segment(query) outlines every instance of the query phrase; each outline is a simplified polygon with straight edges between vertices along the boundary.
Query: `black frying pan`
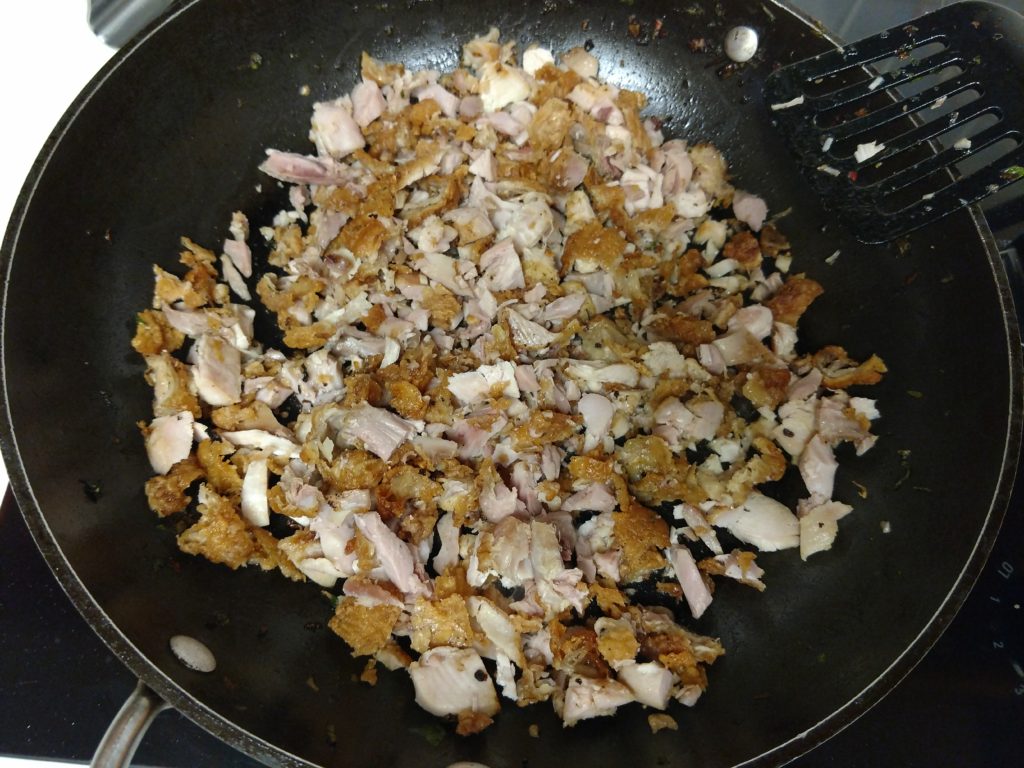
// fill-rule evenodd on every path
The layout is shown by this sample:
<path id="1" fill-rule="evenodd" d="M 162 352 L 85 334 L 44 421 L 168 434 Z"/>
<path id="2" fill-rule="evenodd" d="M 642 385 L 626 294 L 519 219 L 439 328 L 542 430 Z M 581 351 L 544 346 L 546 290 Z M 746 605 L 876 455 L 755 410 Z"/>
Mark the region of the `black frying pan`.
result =
<path id="1" fill-rule="evenodd" d="M 354 6 L 326 0 L 204 0 L 185 4 L 119 53 L 73 105 L 45 147 L 21 196 L 3 247 L 3 451 L 17 497 L 42 552 L 79 608 L 117 655 L 161 696 L 206 728 L 263 761 L 283 765 L 438 766 L 473 759 L 495 768 L 577 765 L 714 766 L 779 764 L 816 745 L 867 709 L 925 653 L 965 597 L 996 535 L 1016 463 L 1021 422 L 1019 341 L 1004 280 L 987 231 L 975 212 L 964 211 L 913 237 L 904 249 L 861 246 L 832 223 L 805 187 L 769 123 L 759 90 L 771 67 L 813 54 L 829 44 L 810 24 L 777 4 L 736 0 L 699 4 L 526 2 L 510 10 L 479 2 L 388 2 Z M 536 40 L 558 51 L 593 40 L 604 77 L 652 95 L 651 113 L 669 116 L 668 134 L 711 140 L 724 151 L 741 186 L 764 193 L 773 211 L 793 207 L 782 223 L 803 269 L 828 289 L 802 322 L 806 347 L 840 342 L 857 358 L 879 352 L 892 372 L 874 391 L 884 415 L 878 447 L 860 459 L 842 457 L 836 496 L 855 504 L 834 549 L 803 564 L 793 552 L 763 555 L 769 587 L 764 594 L 726 583 L 697 630 L 721 637 L 730 654 L 713 667 L 708 692 L 694 710 L 673 709 L 681 730 L 652 736 L 639 706 L 564 731 L 548 707 L 506 708 L 495 725 L 478 736 L 460 739 L 416 706 L 405 674 L 383 674 L 375 689 L 352 681 L 362 666 L 323 625 L 331 609 L 317 588 L 250 570 L 238 574 L 177 552 L 172 522 L 159 523 L 147 510 L 141 487 L 150 473 L 135 423 L 150 412 L 141 362 L 129 347 L 135 312 L 150 300 L 153 261 L 171 269 L 182 233 L 209 245 L 221 241 L 234 208 L 262 222 L 284 203 L 284 191 L 256 171 L 266 146 L 305 151 L 311 102 L 346 91 L 355 83 L 360 50 L 413 67 L 451 68 L 462 42 L 493 24 L 518 41 Z M 763 32 L 759 60 L 728 78 L 719 71 L 726 60 L 688 50 L 693 37 L 718 42 L 735 23 L 752 24 Z M 211 647 L 220 665 L 212 676 L 188 671 L 171 655 L 167 639 L 178 632 L 195 636 Z M 665 37 L 648 38 L 654 19 L 662 19 Z M 102 489 L 94 504 L 84 491 L 83 480 Z M 630 36 L 629 17 L 642 23 L 639 40 Z M 526 736 L 532 723 L 540 725 L 540 739 Z M 854 480 L 869 491 L 859 499 Z"/>

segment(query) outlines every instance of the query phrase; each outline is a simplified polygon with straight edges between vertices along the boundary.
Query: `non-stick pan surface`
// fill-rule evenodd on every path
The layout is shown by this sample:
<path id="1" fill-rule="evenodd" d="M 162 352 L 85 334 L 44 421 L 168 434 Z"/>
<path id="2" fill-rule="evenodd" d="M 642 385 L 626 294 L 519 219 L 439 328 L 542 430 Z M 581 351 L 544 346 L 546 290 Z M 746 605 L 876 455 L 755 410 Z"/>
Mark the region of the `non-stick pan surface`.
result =
<path id="1" fill-rule="evenodd" d="M 25 188 L 3 247 L 3 447 L 16 495 L 44 554 L 77 605 L 126 664 L 185 714 L 245 751 L 271 763 L 370 766 L 438 766 L 473 759 L 495 768 L 577 765 L 714 766 L 778 763 L 813 746 L 866 709 L 925 652 L 965 596 L 995 536 L 1016 462 L 1020 423 L 1020 348 L 1003 276 L 982 225 L 967 211 L 915 236 L 901 249 L 861 246 L 832 223 L 804 186 L 769 122 L 759 87 L 772 66 L 812 54 L 828 44 L 807 22 L 770 3 L 576 3 L 386 2 L 355 6 L 326 0 L 204 0 L 185 5 L 121 52 L 81 95 L 46 146 Z M 669 116 L 668 134 L 712 141 L 727 154 L 738 186 L 763 193 L 774 211 L 793 209 L 779 224 L 793 241 L 797 267 L 827 287 L 803 322 L 805 348 L 841 342 L 855 358 L 880 353 L 892 372 L 873 392 L 883 412 L 878 446 L 862 458 L 842 456 L 836 496 L 855 505 L 833 550 L 802 563 L 793 551 L 762 556 L 769 587 L 764 594 L 722 583 L 714 607 L 694 628 L 722 638 L 729 654 L 712 668 L 710 690 L 693 710 L 673 709 L 681 730 L 651 735 L 640 706 L 564 731 L 547 706 L 506 710 L 483 735 L 462 739 L 415 706 L 406 675 L 384 673 L 374 689 L 353 679 L 362 667 L 324 626 L 331 607 L 318 589 L 252 570 L 235 573 L 177 552 L 173 522 L 159 523 L 147 509 L 141 487 L 150 473 L 136 425 L 151 407 L 140 360 L 129 347 L 136 312 L 150 301 L 153 261 L 173 269 L 181 234 L 216 247 L 235 208 L 260 223 L 285 204 L 285 191 L 255 170 L 268 146 L 305 152 L 311 102 L 340 94 L 355 84 L 361 50 L 417 68 L 454 66 L 461 43 L 494 24 L 508 37 L 563 49 L 592 40 L 605 78 L 652 95 L 651 113 Z M 690 39 L 720 40 L 727 28 L 742 21 L 762 30 L 759 60 L 727 78 L 716 55 L 690 52 Z M 181 632 L 202 639 L 218 657 L 215 674 L 187 671 L 170 653 L 168 637 Z M 638 39 L 630 34 L 630 16 L 642 25 Z M 658 18 L 665 36 L 649 34 Z"/>

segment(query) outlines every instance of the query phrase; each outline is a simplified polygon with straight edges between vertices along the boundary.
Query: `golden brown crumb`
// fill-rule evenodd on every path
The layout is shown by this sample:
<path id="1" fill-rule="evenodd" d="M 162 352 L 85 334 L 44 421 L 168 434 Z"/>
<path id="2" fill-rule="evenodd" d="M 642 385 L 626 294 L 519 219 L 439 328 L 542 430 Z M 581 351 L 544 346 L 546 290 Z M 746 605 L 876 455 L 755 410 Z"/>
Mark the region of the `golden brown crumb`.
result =
<path id="1" fill-rule="evenodd" d="M 401 380 L 388 381 L 386 387 L 389 398 L 389 404 L 397 413 L 405 418 L 421 420 L 425 418 L 428 402 L 421 394 L 418 388 L 410 382 Z"/>
<path id="2" fill-rule="evenodd" d="M 431 648 L 441 646 L 465 648 L 472 644 L 475 634 L 471 624 L 465 600 L 460 594 L 452 594 L 438 600 L 418 599 L 411 615 L 412 635 L 410 641 L 413 650 L 422 653 Z"/>
<path id="3" fill-rule="evenodd" d="M 288 327 L 284 335 L 283 340 L 286 346 L 293 349 L 314 350 L 322 346 L 335 334 L 336 328 L 331 324 L 324 322 L 317 322 L 310 325 Z"/>
<path id="4" fill-rule="evenodd" d="M 603 618 L 598 623 L 597 647 L 602 657 L 611 664 L 634 659 L 639 649 L 639 645 L 627 620 Z"/>
<path id="5" fill-rule="evenodd" d="M 386 466 L 384 462 L 366 451 L 358 449 L 335 452 L 335 457 L 331 463 L 321 465 L 320 470 L 332 489 L 339 492 L 376 487 L 383 478 Z"/>
<path id="6" fill-rule="evenodd" d="M 887 369 L 882 359 L 873 354 L 867 361 L 859 364 L 850 359 L 845 349 L 839 346 L 826 346 L 812 356 L 812 364 L 823 372 L 823 383 L 826 387 L 834 389 L 843 389 L 856 385 L 869 385 L 878 383 Z"/>
<path id="7" fill-rule="evenodd" d="M 359 679 L 371 686 L 376 686 L 378 679 L 378 675 L 376 667 L 377 662 L 375 658 L 369 658 Z"/>
<path id="8" fill-rule="evenodd" d="M 542 104 L 533 117 L 528 129 L 531 146 L 546 151 L 560 148 L 573 121 L 573 117 L 568 104 L 564 100 L 552 99 Z"/>
<path id="9" fill-rule="evenodd" d="M 471 710 L 465 710 L 457 714 L 458 721 L 456 732 L 458 735 L 465 736 L 481 732 L 493 723 L 493 719 L 484 713 Z"/>
<path id="10" fill-rule="evenodd" d="M 131 343 L 133 348 L 142 356 L 157 355 L 164 351 L 173 352 L 181 347 L 185 337 L 183 333 L 169 325 L 163 313 L 148 309 L 138 313 L 136 320 L 136 331 Z"/>
<path id="11" fill-rule="evenodd" d="M 528 731 L 529 735 L 533 738 L 539 738 L 540 733 L 538 724 L 530 724 L 528 727 Z"/>
<path id="12" fill-rule="evenodd" d="M 626 244 L 623 238 L 616 229 L 606 228 L 597 222 L 590 222 L 577 232 L 573 233 L 566 241 L 562 261 L 562 274 L 566 275 L 577 261 L 591 262 L 606 270 L 611 270 L 621 258 Z"/>
<path id="13" fill-rule="evenodd" d="M 167 474 L 154 476 L 146 482 L 145 491 L 149 507 L 161 517 L 180 512 L 186 509 L 192 498 L 185 493 L 192 483 L 203 476 L 203 471 L 192 456 L 175 464 Z"/>
<path id="14" fill-rule="evenodd" d="M 598 637 L 593 629 L 583 626 L 566 626 L 556 619 L 548 624 L 551 636 L 550 645 L 553 657 L 553 666 L 557 669 L 570 674 L 581 674 L 588 677 L 607 677 L 610 670 L 608 665 L 598 648 Z"/>
<path id="15" fill-rule="evenodd" d="M 733 236 L 723 247 L 722 257 L 736 260 L 744 271 L 751 271 L 762 264 L 762 256 L 758 240 L 750 232 L 742 231 Z"/>
<path id="16" fill-rule="evenodd" d="M 788 278 L 782 287 L 774 296 L 762 303 L 771 311 L 776 322 L 780 322 L 795 326 L 803 314 L 815 299 L 823 293 L 823 287 L 818 283 L 801 274 Z"/>
<path id="17" fill-rule="evenodd" d="M 669 528 L 666 522 L 655 512 L 635 502 L 627 510 L 613 513 L 615 542 L 622 548 L 622 559 L 620 565 L 621 580 L 627 583 L 641 578 L 652 571 L 664 567 L 666 562 L 660 551 L 669 546 Z"/>
<path id="18" fill-rule="evenodd" d="M 458 298 L 443 286 L 429 286 L 424 289 L 424 294 L 421 306 L 430 313 L 432 322 L 437 325 L 446 328 L 450 328 L 458 317 L 462 315 L 462 305 Z"/>
<path id="19" fill-rule="evenodd" d="M 285 574 L 294 577 L 295 571 L 279 549 L 276 539 L 267 531 L 251 527 L 238 513 L 236 508 L 229 499 L 217 494 L 204 484 L 200 489 L 198 510 L 201 518 L 178 536 L 178 547 L 187 554 L 200 555 L 214 562 L 223 564 L 233 569 L 250 564 L 256 564 L 266 571 L 279 566 Z"/>
<path id="20" fill-rule="evenodd" d="M 224 457 L 234 452 L 234 446 L 221 441 L 203 440 L 196 449 L 196 457 L 205 474 L 208 481 L 213 490 L 222 495 L 233 496 L 240 494 L 242 481 L 237 469 L 234 465 L 226 461 Z"/>
<path id="21" fill-rule="evenodd" d="M 595 581 L 588 586 L 589 591 L 594 598 L 603 613 L 613 618 L 618 618 L 627 604 L 627 599 L 623 593 L 615 586 L 606 586 Z"/>
<path id="22" fill-rule="evenodd" d="M 343 597 L 338 600 L 334 615 L 328 623 L 329 628 L 345 640 L 351 648 L 354 656 L 371 655 L 382 649 L 389 641 L 391 632 L 402 611 L 400 607 L 388 604 L 369 606 L 360 604 L 352 597 Z"/>
<path id="23" fill-rule="evenodd" d="M 536 410 L 531 413 L 527 420 L 513 429 L 511 435 L 514 450 L 526 450 L 534 446 L 539 446 L 563 441 L 580 431 L 580 421 L 578 417 L 547 410 Z"/>
<path id="24" fill-rule="evenodd" d="M 662 730 L 666 729 L 678 731 L 678 723 L 672 716 L 662 713 L 653 713 L 648 715 L 647 719 L 652 733 L 657 733 Z"/>

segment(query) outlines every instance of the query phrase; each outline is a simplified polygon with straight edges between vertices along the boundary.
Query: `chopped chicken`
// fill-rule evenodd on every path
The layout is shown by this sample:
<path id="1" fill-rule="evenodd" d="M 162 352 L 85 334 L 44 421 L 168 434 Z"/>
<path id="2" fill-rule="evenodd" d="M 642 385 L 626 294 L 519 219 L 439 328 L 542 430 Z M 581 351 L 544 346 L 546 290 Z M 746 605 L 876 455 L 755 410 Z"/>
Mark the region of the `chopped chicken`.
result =
<path id="1" fill-rule="evenodd" d="M 633 693 L 626 685 L 611 679 L 592 679 L 580 677 L 572 677 L 565 691 L 562 716 L 564 727 L 571 727 L 582 720 L 614 714 L 616 709 L 635 700 Z"/>
<path id="2" fill-rule="evenodd" d="M 317 103 L 314 107 L 310 137 L 315 143 L 321 156 L 340 159 L 365 146 L 365 140 L 348 106 L 338 102 Z"/>
<path id="3" fill-rule="evenodd" d="M 214 406 L 224 406 L 238 402 L 241 397 L 241 354 L 238 350 L 220 337 L 205 333 L 197 341 L 191 353 L 193 378 L 199 397 L 208 404 Z"/>
<path id="4" fill-rule="evenodd" d="M 157 417 L 149 425 L 146 436 L 146 450 L 151 465 L 157 474 L 166 475 L 174 465 L 188 458 L 192 450 L 194 418 L 191 412 L 183 411 L 177 414 Z"/>
<path id="5" fill-rule="evenodd" d="M 414 685 L 416 702 L 427 711 L 437 716 L 454 715 L 467 711 L 476 712 L 491 716 L 497 713 L 500 708 L 493 683 L 480 657 L 475 650 L 465 648 L 459 649 L 442 646 L 427 651 L 409 665 L 408 671 Z"/>
<path id="6" fill-rule="evenodd" d="M 670 547 L 666 555 L 674 570 L 692 614 L 695 619 L 699 619 L 712 602 L 712 595 L 705 582 L 689 549 L 683 546 Z"/>
<path id="7" fill-rule="evenodd" d="M 774 551 L 798 546 L 800 542 L 799 523 L 792 511 L 784 505 L 762 494 L 754 492 L 750 494 L 745 503 L 735 508 L 723 510 L 714 514 L 710 519 L 716 527 L 724 527 L 740 540 L 758 547 L 761 551 Z"/>
<path id="8" fill-rule="evenodd" d="M 679 626 L 674 615 L 703 620 L 719 578 L 765 590 L 755 551 L 723 549 L 722 531 L 762 552 L 799 547 L 801 559 L 831 548 L 848 507 L 835 480 L 842 442 L 861 454 L 875 445 L 876 401 L 848 388 L 876 384 L 887 370 L 877 355 L 858 363 L 840 345 L 805 351 L 807 311 L 825 289 L 814 279 L 794 272 L 790 242 L 770 223 L 765 199 L 735 187 L 722 152 L 692 136 L 666 136 L 645 95 L 600 81 L 597 56 L 581 47 L 562 53 L 503 41 L 495 28 L 464 45 L 459 70 L 417 72 L 362 54 L 360 80 L 349 92 L 313 105 L 307 150 L 268 150 L 259 171 L 281 183 L 281 210 L 258 227 L 236 210 L 218 252 L 183 238 L 179 270 L 155 266 L 152 305 L 138 314 L 133 346 L 143 356 L 154 401 L 141 430 L 154 475 L 146 484 L 147 501 L 160 517 L 177 516 L 179 549 L 234 568 L 253 565 L 329 590 L 336 602 L 329 626 L 358 654 L 390 670 L 409 669 L 418 703 L 465 735 L 487 728 L 499 709 L 498 693 L 521 705 L 549 700 L 567 727 L 636 702 L 656 710 L 698 702 L 722 645 Z M 784 493 L 798 473 L 809 496 L 789 506 L 765 493 Z M 198 519 L 188 510 L 196 483 Z"/>

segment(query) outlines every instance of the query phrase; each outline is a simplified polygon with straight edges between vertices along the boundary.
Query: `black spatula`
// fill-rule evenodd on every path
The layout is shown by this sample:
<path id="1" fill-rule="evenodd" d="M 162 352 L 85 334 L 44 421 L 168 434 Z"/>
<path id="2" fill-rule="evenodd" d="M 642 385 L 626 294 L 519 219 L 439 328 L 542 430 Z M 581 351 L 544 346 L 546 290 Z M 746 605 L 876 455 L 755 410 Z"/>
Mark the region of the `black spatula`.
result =
<path id="1" fill-rule="evenodd" d="M 827 207 L 836 211 L 861 241 L 871 243 L 889 241 L 986 197 L 1024 178 L 1024 17 L 1010 10 L 981 2 L 964 2 L 945 7 L 904 25 L 776 71 L 767 79 L 765 91 L 772 116 Z"/>

